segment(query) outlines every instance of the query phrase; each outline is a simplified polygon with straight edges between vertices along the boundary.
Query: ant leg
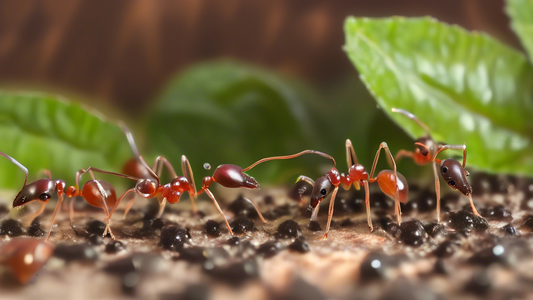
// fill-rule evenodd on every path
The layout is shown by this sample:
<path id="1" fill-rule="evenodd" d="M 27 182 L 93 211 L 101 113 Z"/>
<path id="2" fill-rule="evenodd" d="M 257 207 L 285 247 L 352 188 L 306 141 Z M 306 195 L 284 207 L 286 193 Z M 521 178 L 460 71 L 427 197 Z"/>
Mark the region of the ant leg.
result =
<path id="1" fill-rule="evenodd" d="M 388 146 L 386 142 L 382 142 L 379 147 L 376 153 L 376 155 L 373 163 L 371 172 L 369 177 L 372 178 L 378 161 L 379 160 L 379 156 L 381 149 L 385 149 L 385 150 L 389 157 L 391 161 L 393 166 L 394 176 L 394 182 L 396 187 L 395 192 L 394 198 L 395 202 L 395 213 L 397 217 L 398 224 L 402 223 L 401 222 L 401 210 L 399 202 L 399 191 L 397 182 L 398 182 L 397 170 L 396 163 Z"/>
<path id="2" fill-rule="evenodd" d="M 212 200 L 219 213 L 223 216 L 225 222 L 229 232 L 233 237 L 234 235 L 234 234 L 232 230 L 226 217 L 220 207 L 216 199 L 212 193 L 207 187 L 205 190 L 205 192 Z"/>
<path id="3" fill-rule="evenodd" d="M 110 220 L 111 216 L 108 216 L 106 222 L 106 227 L 104 231 L 103 236 L 104 237 L 109 233 L 112 239 L 115 240 L 116 240 L 116 238 L 112 232 L 111 228 L 110 227 Z"/>
<path id="4" fill-rule="evenodd" d="M 112 209 L 111 210 L 110 214 L 107 214 L 110 218 L 118 206 L 125 196 L 131 192 L 135 192 L 135 188 L 130 188 L 119 197 L 115 203 Z M 135 199 L 134 197 L 133 199 Z"/>
<path id="5" fill-rule="evenodd" d="M 347 162 L 348 169 L 349 168 L 357 163 L 358 165 L 358 162 L 354 148 L 350 139 L 347 139 L 345 143 Z M 356 189 L 360 191 L 360 185 L 358 181 L 355 181 L 353 184 Z"/>
<path id="6" fill-rule="evenodd" d="M 328 214 L 328 218 L 325 233 L 323 237 L 320 239 L 324 240 L 327 239 L 328 234 L 332 218 L 334 210 L 334 204 L 336 196 L 337 193 L 339 188 L 337 187 L 336 186 L 332 193 L 332 195 L 330 201 L 329 209 Z"/>
<path id="7" fill-rule="evenodd" d="M 440 223 L 440 213 L 441 209 L 440 198 L 440 185 L 437 168 L 437 164 L 434 160 L 433 162 L 433 168 L 435 183 L 435 189 L 437 204 L 436 202 L 437 208 L 437 223 Z"/>
<path id="8" fill-rule="evenodd" d="M 63 201 L 63 194 L 62 192 L 58 192 L 58 200 L 52 217 L 51 222 L 49 229 L 49 230 L 46 236 L 45 241 L 48 241 L 49 237 L 50 237 L 51 231 L 53 227 L 55 219 Z"/>
<path id="9" fill-rule="evenodd" d="M 40 207 L 36 212 L 30 213 L 22 217 L 22 219 L 23 223 L 30 222 L 31 222 L 37 217 L 42 214 L 44 210 L 47 203 L 48 202 L 42 202 Z"/>
<path id="10" fill-rule="evenodd" d="M 160 184 L 159 179 L 159 178 L 154 171 L 148 165 L 144 159 L 140 154 L 136 145 L 135 141 L 131 132 L 124 122 L 119 122 L 119 125 L 126 136 L 126 137 L 134 155 L 149 172 L 152 176 L 158 180 L 158 185 Z"/>
<path id="11" fill-rule="evenodd" d="M 246 197 L 244 197 L 242 198 L 249 202 L 253 206 L 262 222 L 265 223 L 267 223 L 259 209 L 258 205 L 252 200 Z"/>
<path id="12" fill-rule="evenodd" d="M 126 217 L 129 211 L 133 205 L 136 199 L 135 194 L 134 194 L 133 198 L 129 201 L 125 208 L 124 212 L 123 219 L 126 219 Z M 160 212 L 162 215 L 162 210 L 160 205 Z M 157 218 L 161 217 L 160 216 L 159 212 Z M 163 208 L 165 207 L 163 206 L 162 206 Z"/>
<path id="13" fill-rule="evenodd" d="M 71 227 L 73 223 L 74 206 L 74 201 L 75 197 L 71 197 L 70 199 L 69 208 L 69 212 Z"/>
<path id="14" fill-rule="evenodd" d="M 373 228 L 371 216 L 369 198 L 369 185 L 367 180 L 364 181 L 365 195 L 365 202 L 367 214 L 367 222 L 371 232 L 373 231 Z"/>
<path id="15" fill-rule="evenodd" d="M 414 153 L 411 151 L 403 150 L 401 150 L 396 154 L 395 159 L 397 162 L 400 158 L 405 157 L 413 158 L 414 157 Z"/>
<path id="16" fill-rule="evenodd" d="M 448 149 L 455 150 L 462 150 L 463 152 L 463 161 L 462 166 L 464 170 L 466 163 L 466 155 L 467 157 L 466 149 L 466 145 L 462 144 L 464 145 L 440 145 L 437 152 L 435 154 L 433 160 L 436 160 L 437 155 L 441 152 Z"/>
<path id="17" fill-rule="evenodd" d="M 156 218 L 160 218 L 164 211 L 164 209 L 166 205 L 167 201 L 165 197 L 161 202 L 159 208 L 158 212 L 156 216 Z M 132 201 L 133 203 L 133 200 Z"/>
<path id="18" fill-rule="evenodd" d="M 469 196 L 470 204 L 474 214 L 477 216 L 482 217 L 476 209 L 473 202 L 472 196 L 471 194 L 467 195 Z"/>
<path id="19" fill-rule="evenodd" d="M 51 171 L 47 169 L 43 169 L 39 171 L 41 172 L 39 173 L 43 173 L 45 177 L 46 177 L 51 180 L 52 180 L 52 178 Z"/>
<path id="20" fill-rule="evenodd" d="M 192 210 L 193 214 L 197 214 L 197 207 L 195 202 L 197 195 L 197 189 L 195 184 L 193 172 L 189 161 L 185 155 L 182 155 L 181 160 L 181 162 L 182 174 L 186 177 L 190 184 L 192 189 L 193 193 L 189 193 L 189 195 L 191 202 Z"/>

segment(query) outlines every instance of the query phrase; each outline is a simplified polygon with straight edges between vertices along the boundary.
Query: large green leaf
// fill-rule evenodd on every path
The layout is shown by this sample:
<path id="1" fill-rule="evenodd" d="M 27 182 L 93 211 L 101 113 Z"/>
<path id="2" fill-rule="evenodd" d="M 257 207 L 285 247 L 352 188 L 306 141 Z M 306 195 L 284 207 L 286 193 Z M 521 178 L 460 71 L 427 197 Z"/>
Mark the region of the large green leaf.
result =
<path id="1" fill-rule="evenodd" d="M 244 167 L 263 157 L 295 153 L 307 148 L 314 148 L 330 138 L 317 135 L 310 111 L 317 112 L 315 94 L 301 84 L 260 69 L 243 64 L 227 61 L 218 61 L 195 66 L 171 82 L 168 89 L 163 93 L 150 119 L 149 130 L 150 143 L 158 155 L 164 155 L 175 165 L 179 165 L 181 155 L 185 154 L 189 158 L 196 176 L 212 174 L 213 170 L 206 172 L 201 167 L 204 162 L 209 162 L 213 167 L 226 163 L 239 165 Z M 288 180 L 287 176 L 294 176 L 294 172 L 306 172 L 324 161 L 317 162 L 317 158 L 303 158 L 296 161 L 274 162 L 266 164 L 249 172 L 261 180 L 269 180 L 275 177 L 282 180 Z M 285 178 L 279 178 L 282 170 L 292 170 L 291 174 L 285 174 Z M 302 161 L 311 161 L 306 168 Z M 317 118 L 317 122 L 329 121 Z M 293 166 L 301 166 L 294 171 Z"/>
<path id="2" fill-rule="evenodd" d="M 383 110 L 399 124 L 414 138 L 425 134 L 415 123 L 401 115 L 390 113 L 392 107 L 402 108 L 412 112 L 430 127 L 435 138 L 448 143 L 459 144 L 466 143 L 468 150 L 468 164 L 487 171 L 533 175 L 533 149 L 531 142 L 533 123 L 533 69 L 523 55 L 483 34 L 468 32 L 461 28 L 440 23 L 430 18 L 404 18 L 374 19 L 349 17 L 345 24 L 346 44 L 344 49 L 360 73 L 362 79 Z"/>
<path id="3" fill-rule="evenodd" d="M 38 93 L 14 93 L 0 92 L 0 150 L 13 157 L 28 168 L 31 180 L 37 178 L 40 170 L 47 169 L 51 170 L 54 179 L 64 179 L 69 186 L 75 184 L 75 174 L 79 169 L 91 166 L 109 170 L 120 171 L 122 165 L 131 154 L 127 141 L 119 127 L 86 110 L 77 104 L 68 102 L 61 98 L 53 95 Z M 19 189 L 24 181 L 24 174 L 20 169 L 3 157 L 0 157 L 0 187 Z"/>
<path id="4" fill-rule="evenodd" d="M 529 53 L 529 57 L 533 62 L 533 0 L 507 0 L 507 11 L 511 19 L 511 23 L 512 27 L 517 34 L 520 38 L 523 45 Z"/>

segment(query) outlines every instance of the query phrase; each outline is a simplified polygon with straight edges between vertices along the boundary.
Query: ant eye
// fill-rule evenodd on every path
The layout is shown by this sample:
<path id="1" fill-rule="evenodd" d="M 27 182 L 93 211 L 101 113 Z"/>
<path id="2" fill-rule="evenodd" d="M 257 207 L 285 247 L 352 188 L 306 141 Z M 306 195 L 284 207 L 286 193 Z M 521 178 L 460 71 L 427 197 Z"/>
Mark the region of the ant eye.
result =
<path id="1" fill-rule="evenodd" d="M 44 193 L 40 195 L 39 198 L 41 201 L 45 201 L 51 198 L 50 197 L 48 194 Z"/>
<path id="2" fill-rule="evenodd" d="M 325 189 L 323 189 L 319 192 L 323 195 L 326 195 L 327 194 L 327 190 Z"/>
<path id="3" fill-rule="evenodd" d="M 446 173 L 448 170 L 449 169 L 445 166 L 443 167 L 442 168 L 442 173 Z"/>
<path id="4" fill-rule="evenodd" d="M 451 180 L 447 182 L 449 183 L 448 184 L 451 186 L 455 186 L 455 181 Z"/>

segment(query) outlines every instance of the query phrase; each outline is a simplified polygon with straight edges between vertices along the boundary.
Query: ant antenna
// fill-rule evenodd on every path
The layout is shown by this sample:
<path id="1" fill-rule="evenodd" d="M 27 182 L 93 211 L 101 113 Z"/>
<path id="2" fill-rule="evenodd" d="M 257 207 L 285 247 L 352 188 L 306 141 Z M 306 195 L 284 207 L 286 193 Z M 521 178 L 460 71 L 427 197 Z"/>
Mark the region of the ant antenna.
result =
<path id="1" fill-rule="evenodd" d="M 27 181 L 28 177 L 28 169 L 23 165 L 15 159 L 5 153 L 0 151 L 0 155 L 4 156 L 5 157 L 10 160 L 10 161 L 21 169 L 25 174 L 25 180 L 23 186 L 23 187 L 26 186 Z"/>
<path id="2" fill-rule="evenodd" d="M 137 147 L 131 131 L 124 122 L 120 121 L 119 125 L 126 136 L 133 153 L 142 165 L 143 164 L 152 176 L 157 179 L 159 184 L 159 177 L 148 165 L 142 156 L 141 156 L 139 151 Z"/>
<path id="3" fill-rule="evenodd" d="M 391 111 L 393 112 L 402 114 L 411 119 L 414 121 L 426 131 L 427 136 L 430 136 L 430 131 L 428 126 L 421 121 L 413 114 L 407 111 L 402 109 L 392 108 Z"/>
<path id="4" fill-rule="evenodd" d="M 313 150 L 305 150 L 295 154 L 282 156 L 277 156 L 264 158 L 259 160 L 246 168 L 242 169 L 242 172 L 245 172 L 251 169 L 261 163 L 273 160 L 283 160 L 295 158 L 305 154 L 316 154 L 321 156 L 332 160 L 334 164 L 335 168 L 336 167 L 336 163 L 335 159 L 331 156 L 325 153 L 319 151 Z"/>

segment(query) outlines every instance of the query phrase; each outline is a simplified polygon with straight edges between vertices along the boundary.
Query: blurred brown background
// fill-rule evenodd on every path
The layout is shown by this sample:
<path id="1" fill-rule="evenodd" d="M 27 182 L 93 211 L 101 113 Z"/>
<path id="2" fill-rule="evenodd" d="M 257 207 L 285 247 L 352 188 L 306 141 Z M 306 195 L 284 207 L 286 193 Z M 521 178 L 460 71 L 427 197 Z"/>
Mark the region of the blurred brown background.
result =
<path id="1" fill-rule="evenodd" d="M 482 30 L 519 49 L 519 42 L 509 28 L 508 19 L 504 12 L 504 1 L 469 0 L 437 1 L 371 1 L 283 1 L 279 0 L 259 1 L 230 0 L 158 1 L 128 0 L 114 1 L 64 0 L 58 1 L 0 0 L 0 84 L 4 86 L 45 87 L 83 94 L 103 102 L 109 102 L 131 115 L 140 115 L 172 75 L 190 65 L 203 60 L 228 57 L 254 63 L 318 83 L 331 82 L 356 71 L 342 51 L 344 18 L 349 15 L 377 17 L 396 15 L 413 16 L 430 15 L 440 20 L 474 30 Z"/>

